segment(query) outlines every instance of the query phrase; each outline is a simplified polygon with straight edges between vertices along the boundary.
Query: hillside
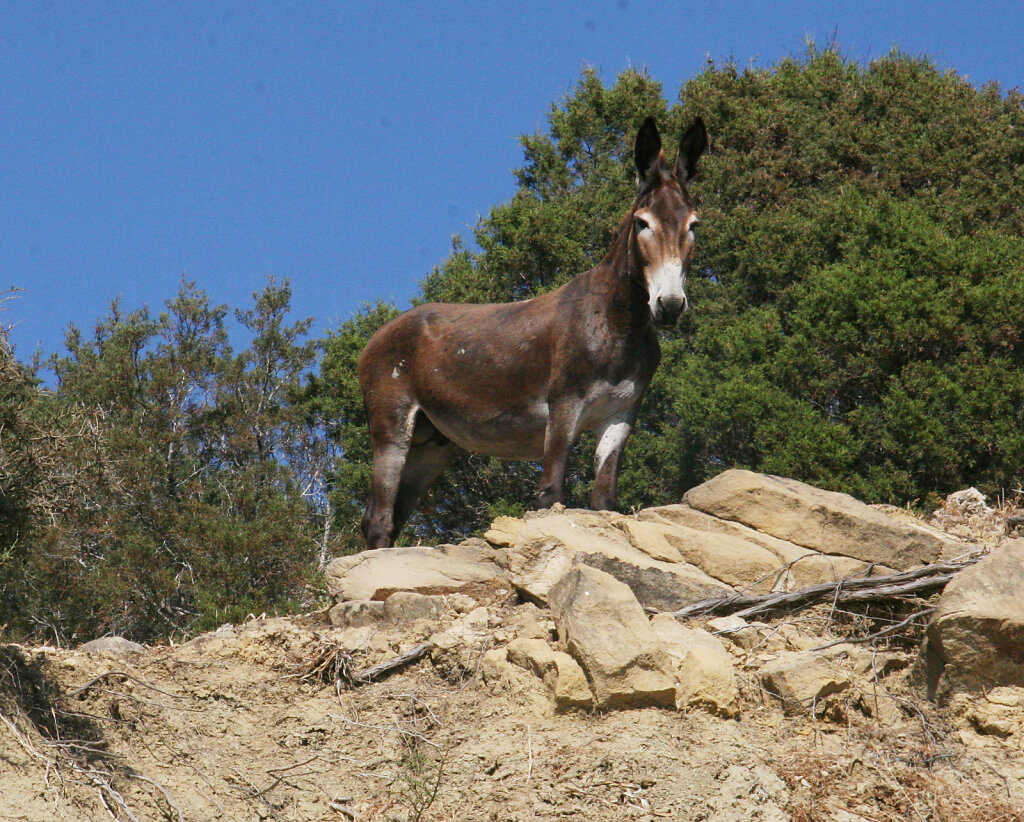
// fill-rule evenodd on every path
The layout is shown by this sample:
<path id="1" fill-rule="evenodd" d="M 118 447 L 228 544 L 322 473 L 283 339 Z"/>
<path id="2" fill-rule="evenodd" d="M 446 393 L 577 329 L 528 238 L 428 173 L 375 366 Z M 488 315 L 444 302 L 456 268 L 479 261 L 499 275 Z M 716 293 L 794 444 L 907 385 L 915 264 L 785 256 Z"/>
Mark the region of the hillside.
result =
<path id="1" fill-rule="evenodd" d="M 684 820 L 1024 820 L 1024 687 L 1000 686 L 984 692 L 954 693 L 938 705 L 925 698 L 918 648 L 920 625 L 869 643 L 848 642 L 823 652 L 832 675 L 847 683 L 808 706 L 785 705 L 762 684 L 765 667 L 786 656 L 872 630 L 887 607 L 890 623 L 902 613 L 894 606 L 840 607 L 828 602 L 751 618 L 745 640 L 718 633 L 735 670 L 736 695 L 733 704 L 622 710 L 562 710 L 548 681 L 512 661 L 511 649 L 531 639 L 559 645 L 553 612 L 521 599 L 517 585 L 476 584 L 443 598 L 443 610 L 425 618 L 414 618 L 430 596 L 406 598 L 407 611 L 341 628 L 324 612 L 278 619 L 254 618 L 186 642 L 148 648 L 107 640 L 92 650 L 3 645 L 0 687 L 0 819 L 349 820 L 677 819 Z M 933 520 L 979 553 L 1006 542 L 1006 512 L 954 509 Z M 430 641 L 432 653 L 377 682 L 355 686 L 355 673 Z M 689 628 L 710 627 L 706 617 L 686 621 Z"/>

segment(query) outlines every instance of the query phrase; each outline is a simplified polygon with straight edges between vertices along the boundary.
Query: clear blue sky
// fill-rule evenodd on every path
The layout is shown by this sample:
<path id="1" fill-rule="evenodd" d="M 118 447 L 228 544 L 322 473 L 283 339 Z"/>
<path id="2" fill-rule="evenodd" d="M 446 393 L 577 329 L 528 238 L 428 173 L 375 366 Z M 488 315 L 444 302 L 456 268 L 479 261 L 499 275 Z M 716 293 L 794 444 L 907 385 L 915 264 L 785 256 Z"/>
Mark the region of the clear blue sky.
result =
<path id="1" fill-rule="evenodd" d="M 246 308 L 269 274 L 292 279 L 295 317 L 314 316 L 317 334 L 347 318 L 364 302 L 386 297 L 405 307 L 422 279 L 450 250 L 450 240 L 515 192 L 513 169 L 522 163 L 518 135 L 545 129 L 547 108 L 574 86 L 585 63 L 596 66 L 607 83 L 628 66 L 647 67 L 673 101 L 681 84 L 711 58 L 765 66 L 801 52 L 807 35 L 823 46 L 835 34 L 844 55 L 865 62 L 898 46 L 911 54 L 926 54 L 979 85 L 990 80 L 1024 88 L 1024 4 L 1017 2 L 670 2 L 623 0 L 600 2 L 216 2 L 25 2 L 0 2 L 0 286 L 25 289 L 0 317 L 12 330 L 19 358 L 60 349 L 68 322 L 89 330 L 117 295 L 126 307 L 158 308 L 177 291 L 183 273 L 197 280 L 215 302 Z"/>

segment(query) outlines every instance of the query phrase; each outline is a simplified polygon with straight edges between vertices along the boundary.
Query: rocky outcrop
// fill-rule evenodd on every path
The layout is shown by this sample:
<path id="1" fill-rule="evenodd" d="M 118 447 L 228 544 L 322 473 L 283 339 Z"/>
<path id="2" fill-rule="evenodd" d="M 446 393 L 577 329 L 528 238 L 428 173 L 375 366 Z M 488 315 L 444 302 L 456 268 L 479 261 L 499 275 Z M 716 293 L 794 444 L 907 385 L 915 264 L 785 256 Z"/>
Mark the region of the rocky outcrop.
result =
<path id="1" fill-rule="evenodd" d="M 92 640 L 79 646 L 78 651 L 86 653 L 105 653 L 115 655 L 142 653 L 146 650 L 143 645 L 119 636 L 110 636 Z"/>
<path id="2" fill-rule="evenodd" d="M 688 559 L 722 580 L 735 579 L 732 583 L 754 592 L 786 590 L 822 583 L 833 582 L 865 571 L 870 563 L 847 556 L 824 554 L 757 530 L 737 522 L 712 516 L 684 503 L 645 509 L 636 514 L 638 519 L 660 522 L 677 529 L 689 542 Z M 883 563 L 875 566 L 875 573 L 886 573 L 893 570 Z M 765 580 L 762 573 L 765 565 L 772 566 L 773 574 Z M 730 541 L 724 551 L 720 536 L 730 537 Z M 714 563 L 716 571 L 712 571 L 704 562 Z M 668 537 L 677 543 L 678 537 Z"/>
<path id="3" fill-rule="evenodd" d="M 686 493 L 683 500 L 692 507 L 719 518 L 739 522 L 773 536 L 822 553 L 847 556 L 867 562 L 881 563 L 900 570 L 939 560 L 952 542 L 936 531 L 888 516 L 848 495 L 823 490 L 795 480 L 740 470 L 729 470 Z"/>
<path id="4" fill-rule="evenodd" d="M 550 605 L 560 637 L 585 673 L 594 695 L 594 706 L 603 709 L 675 705 L 675 687 L 668 658 L 641 607 L 629 587 L 608 574 L 584 565 L 574 565 L 550 591 Z"/>
<path id="5" fill-rule="evenodd" d="M 871 674 L 848 664 L 860 651 L 815 651 L 823 642 L 791 624 L 768 624 L 730 616 L 682 624 L 671 614 L 696 602 L 740 593 L 772 594 L 864 575 L 889 574 L 913 564 L 968 553 L 966 544 L 895 509 L 889 512 L 788 479 L 729 470 L 687 494 L 684 502 L 626 514 L 555 508 L 517 518 L 500 516 L 480 538 L 449 546 L 381 549 L 338 559 L 327 570 L 328 589 L 338 602 L 330 611 L 331 622 L 361 644 L 398 629 L 430 643 L 433 667 L 451 681 L 479 674 L 493 688 L 519 688 L 533 680 L 532 699 L 548 702 L 556 711 L 664 706 L 734 716 L 740 701 L 735 664 L 744 667 L 744 682 L 776 697 L 787 714 L 821 709 L 836 694 L 859 700 L 878 673 L 879 654 L 870 655 Z M 1022 682 L 1024 539 L 957 578 L 943 598 L 929 632 L 927 647 L 933 689 Z M 518 593 L 520 624 L 502 626 L 500 615 L 513 591 Z M 870 711 L 883 710 L 888 703 L 872 698 Z"/>
<path id="6" fill-rule="evenodd" d="M 995 686 L 1024 685 L 1024 539 L 1015 539 L 995 548 L 987 557 L 961 572 L 948 584 L 938 601 L 927 631 L 924 653 L 930 697 L 944 699 L 951 693 L 960 690 L 981 690 Z"/>

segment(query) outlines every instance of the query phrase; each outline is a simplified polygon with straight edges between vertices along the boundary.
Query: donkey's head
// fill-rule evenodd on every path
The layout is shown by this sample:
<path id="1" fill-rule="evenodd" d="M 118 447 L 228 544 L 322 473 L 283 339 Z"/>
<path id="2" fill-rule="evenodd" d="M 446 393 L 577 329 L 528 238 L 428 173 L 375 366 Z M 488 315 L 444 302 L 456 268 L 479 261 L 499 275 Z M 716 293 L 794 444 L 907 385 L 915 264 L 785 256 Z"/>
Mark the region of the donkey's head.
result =
<path id="1" fill-rule="evenodd" d="M 700 220 L 686 186 L 696 173 L 697 161 L 707 146 L 707 133 L 702 120 L 698 118 L 682 136 L 675 165 L 671 171 L 664 167 L 665 156 L 661 149 L 661 140 L 653 117 L 649 117 L 643 124 L 636 138 L 635 156 L 638 178 L 638 194 L 631 213 L 630 248 L 636 274 L 641 276 L 648 295 L 648 303 L 653 321 L 658 325 L 673 326 L 687 307 L 684 285 L 694 252 L 694 230 Z"/>

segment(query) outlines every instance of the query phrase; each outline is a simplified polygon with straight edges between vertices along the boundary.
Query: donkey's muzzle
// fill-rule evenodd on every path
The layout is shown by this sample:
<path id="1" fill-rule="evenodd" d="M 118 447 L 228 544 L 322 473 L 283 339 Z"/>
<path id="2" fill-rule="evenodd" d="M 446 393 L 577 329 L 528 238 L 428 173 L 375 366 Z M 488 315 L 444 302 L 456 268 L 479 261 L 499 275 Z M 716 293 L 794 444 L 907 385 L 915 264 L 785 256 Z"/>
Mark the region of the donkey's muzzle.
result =
<path id="1" fill-rule="evenodd" d="M 688 309 L 688 303 L 684 294 L 680 298 L 672 297 L 658 297 L 656 303 L 653 317 L 655 324 L 664 327 L 671 327 L 675 326 L 681 316 Z"/>

